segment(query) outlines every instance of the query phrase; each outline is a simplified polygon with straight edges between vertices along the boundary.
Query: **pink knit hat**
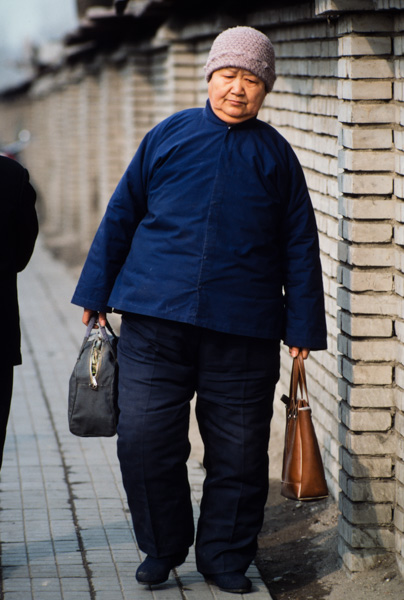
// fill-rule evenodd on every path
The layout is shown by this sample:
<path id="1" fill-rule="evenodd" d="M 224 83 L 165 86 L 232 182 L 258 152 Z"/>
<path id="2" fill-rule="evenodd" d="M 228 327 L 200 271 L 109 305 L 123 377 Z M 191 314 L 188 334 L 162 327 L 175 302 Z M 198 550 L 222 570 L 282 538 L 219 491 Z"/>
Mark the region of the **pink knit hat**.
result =
<path id="1" fill-rule="evenodd" d="M 265 84 L 268 93 L 272 90 L 276 78 L 275 67 L 275 56 L 273 47 L 267 36 L 261 32 L 253 28 L 244 26 L 237 26 L 226 30 L 217 36 L 212 45 L 205 67 L 206 80 L 209 81 L 213 72 L 219 69 L 229 67 L 242 68 L 251 72 L 262 80 Z"/>

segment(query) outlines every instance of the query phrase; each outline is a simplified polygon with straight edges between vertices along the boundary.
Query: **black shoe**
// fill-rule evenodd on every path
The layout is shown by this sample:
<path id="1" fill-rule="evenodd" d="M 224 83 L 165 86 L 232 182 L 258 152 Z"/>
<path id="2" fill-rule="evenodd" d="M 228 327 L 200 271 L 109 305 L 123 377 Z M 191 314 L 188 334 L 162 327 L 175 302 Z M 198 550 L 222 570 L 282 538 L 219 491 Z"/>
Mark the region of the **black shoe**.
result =
<path id="1" fill-rule="evenodd" d="M 157 558 L 148 555 L 138 568 L 136 574 L 136 578 L 138 582 L 147 585 L 157 585 L 165 582 L 169 577 L 170 571 L 174 568 L 180 565 L 185 561 L 187 554 L 177 554 L 165 557 Z"/>
<path id="2" fill-rule="evenodd" d="M 222 591 L 233 593 L 247 593 L 251 591 L 252 585 L 251 580 L 249 579 L 243 574 L 239 572 L 227 572 L 229 573 L 209 574 L 203 574 L 207 582 L 215 585 Z"/>

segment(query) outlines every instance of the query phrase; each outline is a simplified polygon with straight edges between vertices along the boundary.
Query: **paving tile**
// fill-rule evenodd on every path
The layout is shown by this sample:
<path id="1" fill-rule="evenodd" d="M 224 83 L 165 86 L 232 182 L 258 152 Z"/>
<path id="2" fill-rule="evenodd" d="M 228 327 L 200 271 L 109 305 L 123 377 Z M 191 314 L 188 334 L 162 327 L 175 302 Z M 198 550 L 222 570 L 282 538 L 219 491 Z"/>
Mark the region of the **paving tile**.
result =
<path id="1" fill-rule="evenodd" d="M 4 593 L 11 591 L 20 591 L 31 592 L 31 584 L 29 579 L 13 578 L 11 579 L 7 579 L 3 581 L 3 587 Z"/>

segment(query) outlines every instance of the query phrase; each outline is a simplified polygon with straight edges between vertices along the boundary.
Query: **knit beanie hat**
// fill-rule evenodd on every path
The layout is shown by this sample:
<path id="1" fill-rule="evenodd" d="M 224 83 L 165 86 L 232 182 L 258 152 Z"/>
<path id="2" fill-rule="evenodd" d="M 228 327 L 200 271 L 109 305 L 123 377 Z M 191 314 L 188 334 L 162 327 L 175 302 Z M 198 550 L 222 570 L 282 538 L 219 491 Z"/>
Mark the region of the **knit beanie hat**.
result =
<path id="1" fill-rule="evenodd" d="M 226 30 L 217 36 L 212 45 L 205 67 L 206 80 L 209 82 L 213 72 L 220 69 L 228 67 L 241 68 L 248 70 L 261 79 L 265 84 L 268 93 L 272 90 L 276 78 L 275 67 L 275 56 L 273 47 L 267 36 L 261 32 L 253 28 L 245 26 L 237 26 Z"/>

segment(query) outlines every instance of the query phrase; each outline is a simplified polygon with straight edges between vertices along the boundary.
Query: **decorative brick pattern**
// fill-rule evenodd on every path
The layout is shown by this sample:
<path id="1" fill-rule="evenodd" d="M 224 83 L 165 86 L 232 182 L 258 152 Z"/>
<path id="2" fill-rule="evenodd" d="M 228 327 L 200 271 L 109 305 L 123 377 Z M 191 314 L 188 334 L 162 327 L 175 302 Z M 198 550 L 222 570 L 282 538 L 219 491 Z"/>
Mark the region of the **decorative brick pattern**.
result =
<path id="1" fill-rule="evenodd" d="M 381 549 L 394 550 L 393 507 L 395 499 L 394 464 L 395 445 L 393 441 L 395 406 L 393 390 L 397 345 L 393 324 L 400 307 L 394 289 L 395 247 L 393 243 L 394 230 L 392 209 L 394 205 L 393 186 L 394 156 L 392 148 L 395 113 L 391 105 L 393 90 L 392 79 L 395 71 L 391 53 L 393 36 L 378 35 L 378 15 L 367 16 L 365 24 L 356 25 L 356 17 L 361 20 L 362 14 L 340 18 L 339 96 L 342 104 L 339 113 L 341 149 L 339 153 L 339 190 L 341 194 L 340 209 L 340 260 L 338 304 L 341 310 L 339 320 L 341 330 L 338 345 L 342 357 L 339 368 L 342 379 L 339 388 L 341 396 L 340 413 L 341 430 L 346 441 L 341 450 L 340 493 L 341 516 L 339 529 L 341 538 L 340 552 L 346 567 L 355 570 L 367 568 L 378 559 Z"/>

